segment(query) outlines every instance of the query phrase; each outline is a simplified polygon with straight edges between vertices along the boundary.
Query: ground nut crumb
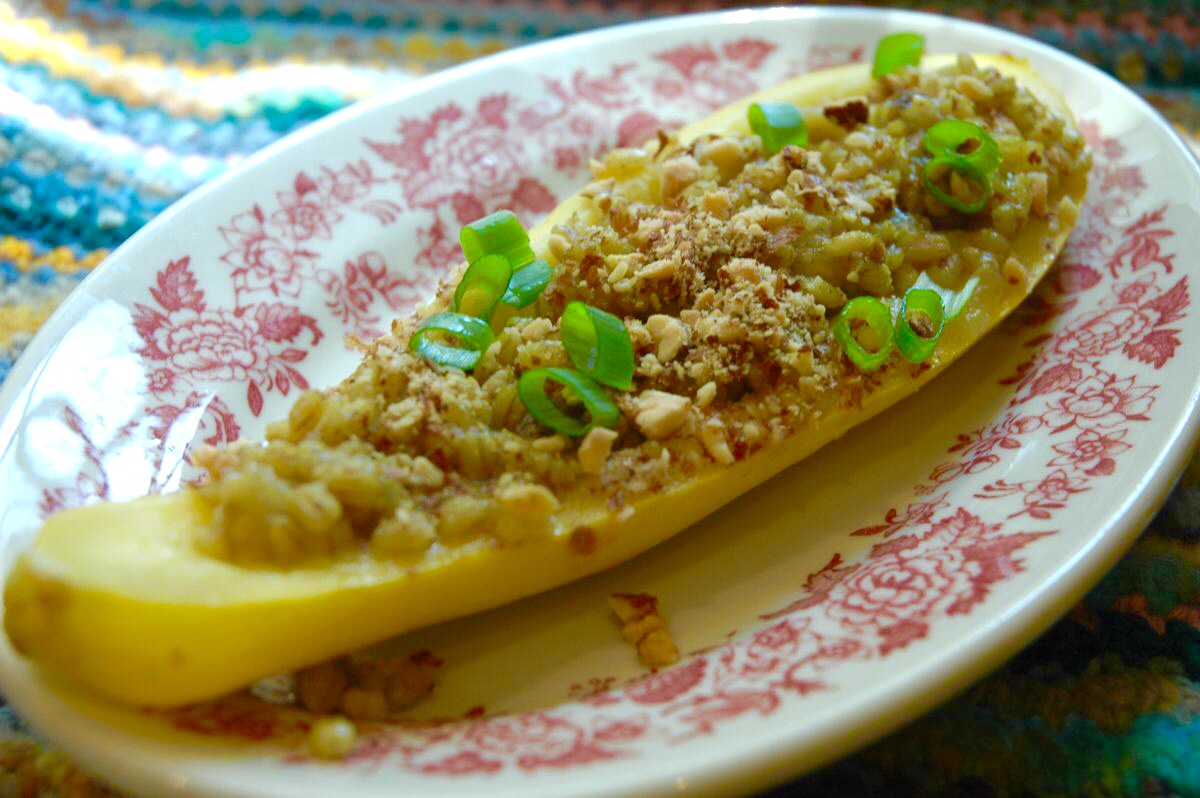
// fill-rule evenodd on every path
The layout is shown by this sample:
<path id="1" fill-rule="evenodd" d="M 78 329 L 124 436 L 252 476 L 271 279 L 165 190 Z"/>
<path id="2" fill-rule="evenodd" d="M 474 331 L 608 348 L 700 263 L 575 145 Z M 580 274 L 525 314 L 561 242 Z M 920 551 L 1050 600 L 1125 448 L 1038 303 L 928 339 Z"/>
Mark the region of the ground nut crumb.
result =
<path id="1" fill-rule="evenodd" d="M 618 436 L 614 430 L 598 427 L 594 427 L 585 435 L 580 444 L 577 454 L 577 458 L 584 473 L 596 475 L 602 473 L 614 442 Z"/>
<path id="2" fill-rule="evenodd" d="M 426 658 L 412 657 L 394 663 L 387 674 L 385 686 L 385 696 L 390 712 L 398 712 L 410 708 L 419 702 L 432 691 L 435 681 L 435 667 Z"/>
<path id="3" fill-rule="evenodd" d="M 715 382 L 709 381 L 700 387 L 696 394 L 696 406 L 702 408 L 707 406 L 716 398 L 717 392 L 717 386 Z"/>
<path id="4" fill-rule="evenodd" d="M 370 548 L 374 554 L 386 558 L 423 553 L 437 540 L 436 526 L 433 519 L 427 512 L 414 508 L 399 508 L 390 519 L 383 521 L 377 527 L 370 541 Z"/>
<path id="5" fill-rule="evenodd" d="M 445 483 L 445 473 L 427 458 L 422 455 L 412 459 L 410 475 L 410 480 L 413 485 L 428 488 L 439 488 Z"/>
<path id="6" fill-rule="evenodd" d="M 679 262 L 673 258 L 666 258 L 650 263 L 638 270 L 637 277 L 643 280 L 658 280 L 670 277 L 678 271 L 679 267 Z"/>
<path id="7" fill-rule="evenodd" d="M 990 102 L 994 96 L 993 90 L 988 85 L 978 78 L 972 75 L 959 75 L 954 82 L 955 87 L 973 101 L 983 103 Z"/>
<path id="8" fill-rule="evenodd" d="M 682 155 L 667 160 L 662 165 L 661 177 L 662 183 L 662 192 L 665 197 L 672 197 L 694 182 L 699 176 L 700 170 L 696 159 L 689 155 Z"/>
<path id="9" fill-rule="evenodd" d="M 380 721 L 385 719 L 389 713 L 387 700 L 383 690 L 370 690 L 358 687 L 351 687 L 343 694 L 340 706 L 342 712 L 351 719 L 362 721 Z"/>
<path id="10" fill-rule="evenodd" d="M 560 509 L 560 503 L 554 493 L 544 486 L 531 484 L 517 484 L 502 488 L 497 492 L 496 497 L 501 507 L 507 512 L 534 518 L 543 518 Z"/>
<path id="11" fill-rule="evenodd" d="M 1031 199 L 1031 212 L 1040 217 L 1045 218 L 1047 215 L 1047 204 L 1048 182 L 1046 175 L 1042 174 L 1035 174 L 1030 177 Z"/>
<path id="12" fill-rule="evenodd" d="M 525 342 L 538 341 L 545 339 L 554 331 L 555 327 L 554 323 L 549 319 L 542 317 L 534 319 L 526 324 L 521 329 L 521 337 Z"/>
<path id="13" fill-rule="evenodd" d="M 560 262 L 565 258 L 569 251 L 570 245 L 565 237 L 557 233 L 553 233 L 548 237 L 547 246 L 551 254 L 555 260 Z"/>
<path id="14" fill-rule="evenodd" d="M 456 542 L 463 542 L 482 533 L 492 509 L 492 503 L 479 497 L 463 495 L 449 497 L 442 502 L 438 509 L 438 535 L 441 540 Z"/>
<path id="15" fill-rule="evenodd" d="M 1013 286 L 1024 285 L 1028 277 L 1026 268 L 1016 258 L 1010 257 L 1006 259 L 1001 271 L 1003 276 Z"/>
<path id="16" fill-rule="evenodd" d="M 551 453 L 551 454 L 560 452 L 566 447 L 566 439 L 561 435 L 556 434 L 554 435 L 546 436 L 536 439 L 532 444 L 534 449 L 541 452 Z"/>
<path id="17" fill-rule="evenodd" d="M 665 628 L 649 632 L 637 645 L 638 657 L 644 665 L 653 668 L 665 667 L 676 662 L 679 657 L 679 650 Z"/>
<path id="18" fill-rule="evenodd" d="M 700 143 L 697 147 L 697 157 L 701 163 L 712 163 L 726 176 L 732 175 L 744 164 L 747 158 L 747 150 L 738 139 L 722 137 L 709 141 Z"/>
<path id="19" fill-rule="evenodd" d="M 297 676 L 296 689 L 299 702 L 305 709 L 318 714 L 325 714 L 333 711 L 340 706 L 343 695 L 350 685 L 350 674 L 342 661 L 330 661 L 300 671 Z"/>
<path id="20" fill-rule="evenodd" d="M 861 132 L 855 132 L 846 136 L 845 140 L 846 146 L 856 150 L 870 150 L 874 144 L 874 140 L 869 136 Z"/>
<path id="21" fill-rule="evenodd" d="M 722 218 L 728 217 L 733 206 L 733 202 L 731 197 L 727 191 L 710 191 L 704 195 L 701 201 L 702 208 L 707 212 Z"/>
<path id="22" fill-rule="evenodd" d="M 313 723 L 307 738 L 307 746 L 310 753 L 317 758 L 332 760 L 339 760 L 352 751 L 357 741 L 357 731 L 354 723 L 344 717 L 334 716 L 319 719 Z"/>
<path id="23" fill-rule="evenodd" d="M 729 465 L 736 461 L 730 448 L 724 424 L 719 419 L 710 419 L 701 426 L 701 441 L 705 449 L 714 460 L 723 465 Z"/>
<path id="24" fill-rule="evenodd" d="M 612 594 L 609 598 L 609 605 L 622 624 L 622 635 L 626 641 L 635 646 L 642 664 L 652 668 L 663 667 L 678 660 L 679 652 L 669 634 L 665 620 L 659 612 L 657 599 L 648 593 L 633 594 Z"/>
<path id="25" fill-rule="evenodd" d="M 657 345 L 656 356 L 661 363 L 666 363 L 675 359 L 686 340 L 686 329 L 679 319 L 661 314 L 649 316 L 645 325 Z"/>
<path id="26" fill-rule="evenodd" d="M 692 402 L 686 397 L 655 390 L 645 391 L 637 397 L 634 403 L 636 408 L 634 422 L 640 431 L 649 439 L 664 439 L 675 433 L 687 419 L 687 412 Z"/>

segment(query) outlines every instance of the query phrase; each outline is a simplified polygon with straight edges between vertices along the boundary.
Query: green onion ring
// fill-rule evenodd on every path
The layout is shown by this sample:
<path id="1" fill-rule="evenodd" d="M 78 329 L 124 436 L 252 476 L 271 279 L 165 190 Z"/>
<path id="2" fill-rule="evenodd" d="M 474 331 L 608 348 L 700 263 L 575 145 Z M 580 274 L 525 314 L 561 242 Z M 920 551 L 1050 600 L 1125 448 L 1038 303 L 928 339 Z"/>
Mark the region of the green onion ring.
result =
<path id="1" fill-rule="evenodd" d="M 634 368 L 634 358 L 632 342 L 624 323 L 620 318 L 579 301 L 568 303 L 560 319 L 560 335 L 571 361 L 577 369 L 598 382 L 620 390 L 627 390 L 631 387 Z"/>
<path id="2" fill-rule="evenodd" d="M 500 301 L 517 308 L 523 308 L 533 303 L 541 294 L 549 283 L 553 275 L 553 270 L 547 262 L 539 259 L 513 272 L 507 289 Z"/>
<path id="3" fill-rule="evenodd" d="M 478 318 L 457 313 L 443 312 L 426 318 L 410 338 L 409 350 L 437 364 L 460 369 L 465 371 L 473 368 L 493 341 L 493 334 L 487 322 Z M 453 338 L 462 345 L 457 347 L 435 341 L 427 337 L 430 332 L 437 332 Z"/>
<path id="4" fill-rule="evenodd" d="M 582 436 L 593 427 L 615 428 L 619 420 L 619 411 L 600 385 L 585 375 L 575 370 L 555 367 L 535 369 L 522 373 L 518 380 L 518 394 L 529 413 L 540 423 L 559 433 L 575 437 Z M 568 415 L 559 408 L 546 392 L 547 381 L 556 383 L 569 393 L 582 402 L 591 418 L 589 422 Z"/>
<path id="5" fill-rule="evenodd" d="M 511 268 L 515 271 L 532 262 L 535 258 L 527 233 L 513 212 L 509 210 L 500 210 L 468 224 L 460 232 L 460 243 L 467 262 L 472 263 L 485 255 L 502 255 L 508 258 Z"/>
<path id="6" fill-rule="evenodd" d="M 895 329 L 892 319 L 892 312 L 887 304 L 874 297 L 868 296 L 860 296 L 849 301 L 835 319 L 832 328 L 834 336 L 850 359 L 862 371 L 872 371 L 877 369 L 890 359 L 895 335 Z M 861 320 L 876 333 L 881 342 L 877 351 L 871 352 L 865 349 L 858 341 L 851 326 L 851 321 Z"/>
<path id="7" fill-rule="evenodd" d="M 942 334 L 945 323 L 945 314 L 942 300 L 937 291 L 926 289 L 911 289 L 905 294 L 900 310 L 895 340 L 896 346 L 904 357 L 911 362 L 916 363 L 924 362 L 932 355 Z M 913 312 L 920 312 L 927 316 L 935 328 L 933 333 L 928 336 L 921 335 L 912 327 L 909 315 Z"/>
<path id="8" fill-rule="evenodd" d="M 496 305 L 506 293 L 513 273 L 508 259 L 501 255 L 485 255 L 470 263 L 455 291 L 453 307 L 456 312 L 482 319 L 488 319 Z"/>
<path id="9" fill-rule="evenodd" d="M 979 282 L 978 276 L 972 276 L 958 292 L 943 288 L 936 283 L 929 277 L 927 272 L 921 272 L 917 280 L 910 290 L 931 290 L 937 293 L 941 299 L 944 309 L 945 322 L 949 322 L 958 316 L 966 306 Z"/>
<path id="10" fill-rule="evenodd" d="M 800 109 L 791 103 L 752 103 L 748 110 L 748 120 L 751 130 L 761 138 L 766 154 L 773 154 L 782 150 L 785 146 L 792 145 L 806 148 L 808 141 L 807 129 Z"/>
<path id="11" fill-rule="evenodd" d="M 927 130 L 922 140 L 924 146 L 929 153 L 935 156 L 948 155 L 962 157 L 980 172 L 990 176 L 1000 165 L 1002 158 L 997 142 L 981 127 L 972 123 L 956 119 L 946 119 L 938 122 Z M 973 141 L 976 145 L 967 152 L 962 149 Z"/>
<path id="12" fill-rule="evenodd" d="M 918 66 L 923 54 L 925 39 L 919 34 L 908 32 L 901 32 L 886 36 L 877 44 L 871 76 L 876 79 L 898 71 L 905 66 Z"/>
<path id="13" fill-rule="evenodd" d="M 964 214 L 973 214 L 982 210 L 993 193 L 991 182 L 985 174 L 963 157 L 955 155 L 937 155 L 925 165 L 923 172 L 923 181 L 926 189 L 945 205 Z M 937 185 L 931 172 L 939 167 L 954 171 L 980 188 L 980 197 L 974 202 L 965 202 L 943 190 Z"/>

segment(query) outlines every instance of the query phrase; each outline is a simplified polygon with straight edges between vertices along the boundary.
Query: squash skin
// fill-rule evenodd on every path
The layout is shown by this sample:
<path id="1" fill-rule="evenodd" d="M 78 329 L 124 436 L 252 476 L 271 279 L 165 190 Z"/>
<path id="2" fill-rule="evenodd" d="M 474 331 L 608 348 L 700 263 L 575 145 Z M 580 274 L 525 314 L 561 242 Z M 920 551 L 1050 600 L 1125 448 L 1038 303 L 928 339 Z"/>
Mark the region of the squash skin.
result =
<path id="1" fill-rule="evenodd" d="M 920 388 L 1016 307 L 1045 273 L 1064 244 L 1072 226 L 1031 218 L 1015 243 L 1017 256 L 1030 275 L 1023 285 L 1013 287 L 997 276 L 983 280 L 967 310 L 948 328 L 928 368 L 913 378 L 907 369 L 892 370 L 860 406 L 827 413 L 820 423 L 729 467 L 715 466 L 660 493 L 632 501 L 632 514 L 622 518 L 584 496 L 569 497 L 555 518 L 557 533 L 506 548 L 482 539 L 453 550 L 440 550 L 412 564 L 378 561 L 363 553 L 347 555 L 326 566 L 279 571 L 244 568 L 203 555 L 196 548 L 197 531 L 208 523 L 207 510 L 195 494 L 188 492 L 70 510 L 48 519 L 30 550 L 19 559 L 4 588 L 5 628 L 15 647 L 44 668 L 110 699 L 143 706 L 170 707 L 216 697 L 266 675 L 312 664 L 407 631 L 504 604 L 611 567 L 649 549 Z M 806 75 L 739 101 L 684 129 L 679 136 L 684 143 L 706 133 L 745 134 L 749 102 L 794 102 L 805 107 L 865 93 L 870 85 L 869 65 L 853 65 Z M 975 56 L 977 62 L 1012 76 L 1061 117 L 1074 121 L 1060 96 L 1021 60 L 1005 56 Z M 544 256 L 549 232 L 586 203 L 579 195 L 567 199 L 529 233 L 535 251 Z M 1056 204 L 1064 195 L 1081 205 L 1087 174 L 1072 174 L 1049 200 Z M 927 56 L 921 68 L 934 70 L 953 63 L 954 56 Z"/>

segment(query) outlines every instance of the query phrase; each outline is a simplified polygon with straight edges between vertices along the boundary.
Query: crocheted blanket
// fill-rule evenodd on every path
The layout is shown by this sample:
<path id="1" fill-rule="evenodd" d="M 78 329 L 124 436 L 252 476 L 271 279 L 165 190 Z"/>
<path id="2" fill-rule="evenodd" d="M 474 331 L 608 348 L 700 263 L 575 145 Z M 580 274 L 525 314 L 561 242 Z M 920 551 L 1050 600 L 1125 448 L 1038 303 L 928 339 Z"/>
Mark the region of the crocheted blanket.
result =
<path id="1" fill-rule="evenodd" d="M 115 247 L 188 190 L 236 164 L 248 154 L 331 111 L 440 67 L 537 39 L 648 16 L 696 9 L 687 2 L 531 0 L 510 5 L 462 0 L 452 3 L 350 0 L 337 3 L 204 0 L 48 0 L 15 4 L 0 0 L 0 381 L 44 319 L 71 289 Z M 1200 459 L 1189 468 L 1169 502 L 1131 552 L 1074 611 L 1006 666 L 952 702 L 858 755 L 781 789 L 780 794 L 844 795 L 1200 795 Z M 1196 0 L 1076 7 L 1068 1 L 945 0 L 920 7 L 998 24 L 1074 52 L 1121 77 L 1170 118 L 1200 152 L 1200 8 Z M 0 711 L 0 795 L 117 795 L 41 744 L 10 711 Z"/>

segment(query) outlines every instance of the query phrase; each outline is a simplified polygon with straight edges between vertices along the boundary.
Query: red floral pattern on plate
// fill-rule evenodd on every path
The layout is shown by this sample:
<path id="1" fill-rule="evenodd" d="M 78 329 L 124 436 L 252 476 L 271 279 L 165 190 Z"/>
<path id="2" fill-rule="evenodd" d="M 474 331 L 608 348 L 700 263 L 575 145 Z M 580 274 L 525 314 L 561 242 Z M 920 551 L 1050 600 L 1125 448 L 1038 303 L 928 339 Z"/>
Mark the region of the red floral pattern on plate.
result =
<path id="1" fill-rule="evenodd" d="M 255 417 L 261 413 L 264 391 L 277 390 L 286 397 L 293 385 L 304 390 L 310 383 L 294 365 L 308 357 L 303 346 L 313 347 L 324 337 L 315 318 L 301 312 L 296 306 L 278 302 L 267 302 L 230 309 L 210 309 L 185 257 L 171 262 L 156 277 L 156 287 L 149 289 L 159 308 L 137 303 L 133 323 L 143 342 L 140 355 L 159 366 L 150 376 L 150 390 L 157 395 L 174 393 L 177 381 L 197 386 L 228 382 L 245 384 L 248 406 Z"/>
<path id="2" fill-rule="evenodd" d="M 1091 191 L 1076 232 L 1058 267 L 1009 324 L 1027 355 L 1000 384 L 1012 397 L 1001 416 L 960 435 L 904 507 L 849 535 L 880 539 L 863 553 L 833 556 L 824 568 L 797 579 L 798 595 L 755 628 L 670 668 L 620 685 L 606 676 L 572 690 L 576 700 L 538 712 L 374 727 L 341 768 L 393 767 L 440 778 L 570 768 L 637 756 L 648 743 L 678 745 L 740 719 L 773 715 L 835 685 L 835 666 L 888 658 L 928 637 L 931 627 L 973 612 L 997 584 L 1022 572 L 1021 552 L 1055 531 L 1037 527 L 1121 469 L 1121 460 L 1159 399 L 1154 375 L 1179 354 L 1181 321 L 1190 308 L 1189 275 L 1176 276 L 1169 205 L 1147 209 L 1139 198 L 1147 183 L 1118 140 L 1103 136 L 1096 123 L 1082 123 L 1096 158 Z M 148 290 L 152 302 L 136 305 L 136 325 L 149 371 L 148 418 L 162 451 L 180 418 L 197 419 L 195 436 L 216 444 L 238 436 L 238 410 L 205 398 L 202 388 L 228 382 L 243 386 L 251 417 L 260 414 L 263 393 L 307 384 L 299 365 L 328 332 L 301 308 L 321 305 L 346 332 L 370 335 L 388 312 L 398 313 L 424 295 L 459 254 L 451 232 L 464 222 L 506 204 L 529 222 L 552 207 L 558 194 L 581 182 L 587 160 L 615 144 L 635 142 L 806 66 L 861 58 L 865 47 L 815 46 L 802 58 L 787 60 L 770 41 L 743 38 L 682 45 L 629 62 L 542 80 L 540 89 L 493 93 L 470 103 L 450 102 L 363 143 L 371 159 L 299 173 L 272 203 L 245 208 L 220 227 L 233 302 L 210 307 L 185 255 L 167 263 Z M 321 249 L 349 219 L 363 216 L 385 225 L 410 224 L 417 247 L 402 258 L 426 267 L 416 273 L 397 271 L 382 252 L 370 250 L 336 264 L 324 263 Z M 257 739 L 304 729 L 304 721 L 272 711 L 233 710 L 222 703 L 190 709 L 179 723 L 195 732 Z M 108 495 L 105 449 L 91 441 L 77 412 L 67 409 L 64 423 L 83 441 L 87 464 L 74 485 L 46 495 L 46 508 Z M 1035 437 L 1040 466 L 1025 467 L 1015 479 L 1005 470 Z M 947 500 L 952 483 L 958 496 L 979 498 L 970 508 Z"/>

